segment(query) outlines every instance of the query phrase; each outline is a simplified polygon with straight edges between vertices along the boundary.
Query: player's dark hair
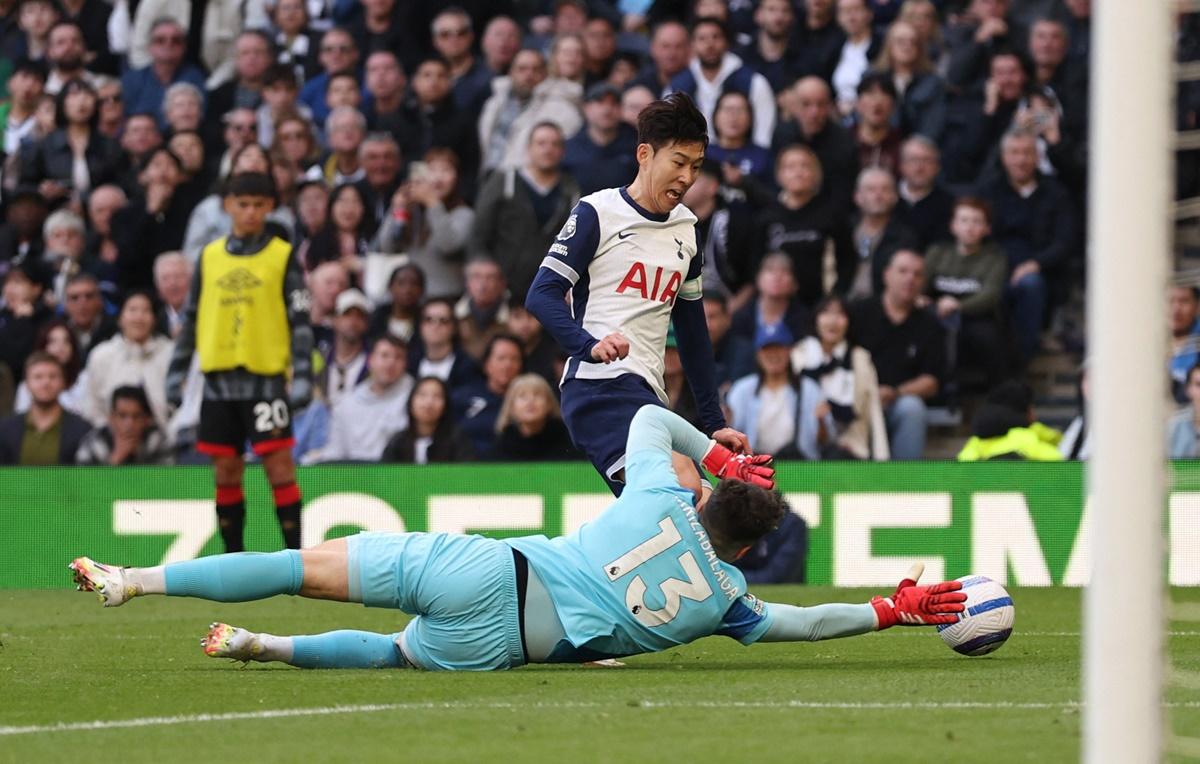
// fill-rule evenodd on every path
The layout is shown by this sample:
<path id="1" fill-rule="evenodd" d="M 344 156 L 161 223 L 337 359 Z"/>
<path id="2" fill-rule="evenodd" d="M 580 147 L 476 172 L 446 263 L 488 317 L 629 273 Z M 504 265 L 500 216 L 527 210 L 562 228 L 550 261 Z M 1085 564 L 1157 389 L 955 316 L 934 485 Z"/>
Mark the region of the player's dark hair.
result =
<path id="1" fill-rule="evenodd" d="M 224 196 L 229 197 L 241 196 L 275 198 L 276 191 L 274 180 L 265 173 L 250 172 L 231 175 L 227 180 L 225 184 Z"/>
<path id="2" fill-rule="evenodd" d="M 718 484 L 704 507 L 701 515 L 703 524 L 715 546 L 731 552 L 739 548 L 754 544 L 761 538 L 778 527 L 787 509 L 782 496 L 777 492 L 767 490 L 749 483 L 726 479 Z"/>
<path id="3" fill-rule="evenodd" d="M 142 411 L 143 415 L 151 415 L 151 409 L 147 394 L 142 386 L 123 385 L 116 388 L 111 395 L 111 409 L 115 409 L 118 401 L 123 400 L 133 401 L 138 404 Z"/>
<path id="4" fill-rule="evenodd" d="M 652 102 L 642 110 L 638 117 L 638 144 L 648 144 L 656 151 L 673 143 L 699 143 L 706 148 L 708 143 L 708 135 L 706 119 L 696 106 L 692 98 L 684 92 L 675 92 L 663 99 Z"/>

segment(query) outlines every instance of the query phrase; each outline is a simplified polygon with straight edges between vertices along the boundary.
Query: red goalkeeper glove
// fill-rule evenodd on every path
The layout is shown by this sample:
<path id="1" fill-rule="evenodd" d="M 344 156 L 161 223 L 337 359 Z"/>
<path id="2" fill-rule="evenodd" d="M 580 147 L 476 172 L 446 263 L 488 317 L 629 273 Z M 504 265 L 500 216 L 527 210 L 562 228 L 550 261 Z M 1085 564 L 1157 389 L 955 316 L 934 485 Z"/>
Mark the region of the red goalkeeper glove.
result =
<path id="1" fill-rule="evenodd" d="M 714 441 L 702 461 L 703 466 L 711 473 L 719 478 L 736 480 L 753 484 L 768 490 L 774 489 L 774 470 L 771 465 L 772 457 L 766 454 L 736 454 L 720 444 Z"/>
<path id="2" fill-rule="evenodd" d="M 891 597 L 876 596 L 870 601 L 877 615 L 877 630 L 881 630 L 897 625 L 927 625 L 950 624 L 957 622 L 968 595 L 961 592 L 961 581 L 949 581 L 927 586 L 917 586 L 916 582 L 923 571 L 924 563 L 915 563 Z"/>

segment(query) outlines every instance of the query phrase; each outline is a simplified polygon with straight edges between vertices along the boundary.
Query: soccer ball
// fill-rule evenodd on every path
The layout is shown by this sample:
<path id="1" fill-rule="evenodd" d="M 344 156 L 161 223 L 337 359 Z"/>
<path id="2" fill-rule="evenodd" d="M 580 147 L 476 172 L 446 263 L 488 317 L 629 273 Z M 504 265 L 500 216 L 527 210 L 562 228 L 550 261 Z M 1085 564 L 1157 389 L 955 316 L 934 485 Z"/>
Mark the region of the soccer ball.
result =
<path id="1" fill-rule="evenodd" d="M 937 629 L 942 640 L 958 653 L 971 656 L 985 655 L 998 649 L 1011 635 L 1015 612 L 1012 599 L 1000 584 L 984 576 L 973 575 L 956 579 L 962 583 L 962 592 L 966 594 L 965 610 L 956 623 L 939 625 Z"/>

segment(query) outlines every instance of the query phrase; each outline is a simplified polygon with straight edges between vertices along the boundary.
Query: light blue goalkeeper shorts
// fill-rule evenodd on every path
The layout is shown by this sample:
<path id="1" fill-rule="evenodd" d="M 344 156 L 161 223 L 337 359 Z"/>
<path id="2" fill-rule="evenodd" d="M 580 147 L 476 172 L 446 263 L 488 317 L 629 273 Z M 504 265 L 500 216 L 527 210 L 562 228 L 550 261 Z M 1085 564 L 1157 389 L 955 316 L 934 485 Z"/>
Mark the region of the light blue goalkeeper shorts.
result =
<path id="1" fill-rule="evenodd" d="M 418 668 L 433 670 L 489 670 L 513 668 L 525 664 L 513 550 L 502 542 L 480 536 L 438 533 L 390 533 L 368 532 L 347 537 L 350 597 L 368 607 L 395 608 L 416 616 L 407 626 L 398 640 L 405 657 Z"/>

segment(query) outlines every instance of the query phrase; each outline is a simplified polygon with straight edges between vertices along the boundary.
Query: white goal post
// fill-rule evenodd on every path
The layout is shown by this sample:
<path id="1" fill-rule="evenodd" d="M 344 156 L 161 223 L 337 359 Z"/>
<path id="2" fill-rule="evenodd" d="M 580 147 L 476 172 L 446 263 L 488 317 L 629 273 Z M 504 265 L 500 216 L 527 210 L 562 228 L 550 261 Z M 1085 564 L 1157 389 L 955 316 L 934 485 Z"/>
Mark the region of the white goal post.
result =
<path id="1" fill-rule="evenodd" d="M 1088 326 L 1089 376 L 1094 446 L 1087 474 L 1093 510 L 1091 582 L 1085 593 L 1083 759 L 1090 764 L 1159 761 L 1163 755 L 1164 594 L 1163 521 L 1165 488 L 1164 379 L 1167 344 L 1165 301 L 1171 245 L 1170 229 L 1174 168 L 1171 138 L 1173 11 L 1169 0 L 1106 0 L 1094 4 L 1091 72 Z"/>

